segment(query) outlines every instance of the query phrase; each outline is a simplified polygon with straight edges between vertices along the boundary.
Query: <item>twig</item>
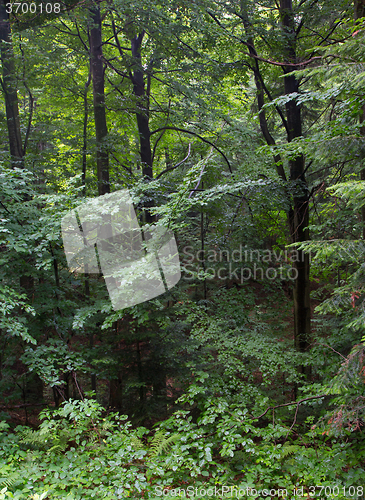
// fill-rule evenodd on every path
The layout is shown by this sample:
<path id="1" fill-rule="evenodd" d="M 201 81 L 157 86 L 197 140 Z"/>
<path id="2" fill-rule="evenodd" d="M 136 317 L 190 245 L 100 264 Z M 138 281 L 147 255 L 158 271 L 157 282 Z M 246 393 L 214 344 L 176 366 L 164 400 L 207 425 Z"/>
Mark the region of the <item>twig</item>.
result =
<path id="1" fill-rule="evenodd" d="M 316 342 L 312 344 L 313 346 L 316 345 L 321 345 L 329 348 L 334 352 L 340 356 L 345 360 L 347 360 L 347 358 L 330 346 L 329 345 L 318 342 Z"/>
<path id="2" fill-rule="evenodd" d="M 204 142 L 208 144 L 221 154 L 228 166 L 230 173 L 232 173 L 232 170 L 231 165 L 228 159 L 224 153 L 216 146 L 210 141 L 204 138 L 198 134 L 194 132 L 184 129 L 176 127 L 170 126 L 164 126 L 166 127 L 162 127 L 155 130 L 150 133 L 151 136 L 156 133 L 160 132 L 163 130 L 173 130 L 192 135 L 199 138 L 202 142 Z"/>
<path id="3" fill-rule="evenodd" d="M 298 406 L 303 402 L 310 400 L 323 398 L 327 396 L 327 394 L 322 394 L 324 395 L 313 396 L 306 398 L 304 398 L 296 402 L 292 402 L 284 404 L 277 405 L 275 406 L 269 407 L 260 415 L 256 417 L 252 417 L 253 420 L 257 420 L 263 417 L 269 411 L 276 408 L 289 406 L 296 405 Z"/>
<path id="4" fill-rule="evenodd" d="M 193 194 L 199 186 L 200 182 L 206 166 L 204 163 L 200 173 L 197 183 L 195 187 L 190 193 L 188 197 L 189 199 L 191 198 Z"/>
<path id="5" fill-rule="evenodd" d="M 297 418 L 298 410 L 299 410 L 299 406 L 300 402 L 299 401 L 296 407 L 296 410 L 293 422 L 285 438 L 284 442 L 286 441 L 288 437 L 296 422 Z"/>
<path id="6" fill-rule="evenodd" d="M 181 161 L 174 166 L 166 169 L 162 172 L 156 177 L 156 180 L 160 178 L 160 177 L 166 173 L 175 169 L 188 159 L 190 155 L 191 145 L 189 142 L 188 152 L 186 157 Z"/>

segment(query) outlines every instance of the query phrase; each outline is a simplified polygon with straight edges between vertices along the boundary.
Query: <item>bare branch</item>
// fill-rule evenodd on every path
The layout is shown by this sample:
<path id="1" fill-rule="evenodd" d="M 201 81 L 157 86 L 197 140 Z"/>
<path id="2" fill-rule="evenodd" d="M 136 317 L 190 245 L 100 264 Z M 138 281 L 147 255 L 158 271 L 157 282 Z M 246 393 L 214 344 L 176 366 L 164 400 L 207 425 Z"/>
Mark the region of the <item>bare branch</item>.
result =
<path id="1" fill-rule="evenodd" d="M 252 417 L 253 420 L 257 420 L 263 417 L 269 411 L 280 407 L 284 407 L 296 405 L 298 406 L 302 403 L 309 400 L 320 399 L 325 397 L 329 395 L 325 394 L 322 394 L 322 395 L 307 397 L 309 398 L 304 398 L 296 402 L 292 402 L 284 404 L 277 405 L 275 406 L 269 407 L 260 415 L 256 417 Z"/>
<path id="2" fill-rule="evenodd" d="M 204 138 L 198 134 L 194 132 L 176 127 L 170 126 L 165 126 L 167 127 L 162 127 L 151 132 L 151 136 L 154 134 L 159 132 L 163 130 L 173 130 L 192 135 L 198 138 L 203 142 L 207 143 L 208 144 L 221 154 L 228 166 L 230 173 L 233 173 L 231 165 L 228 159 L 224 153 L 216 146 L 210 141 Z"/>
<path id="3" fill-rule="evenodd" d="M 191 145 L 189 142 L 188 152 L 187 156 L 181 161 L 174 166 L 166 169 L 162 172 L 156 177 L 156 180 L 160 178 L 160 177 L 166 173 L 175 169 L 178 167 L 189 158 L 190 155 Z"/>
<path id="4" fill-rule="evenodd" d="M 312 344 L 313 346 L 316 345 L 322 345 L 322 346 L 330 348 L 331 350 L 340 356 L 345 360 L 346 360 L 348 359 L 339 352 L 330 346 L 329 345 L 318 342 L 314 342 L 316 343 Z"/>

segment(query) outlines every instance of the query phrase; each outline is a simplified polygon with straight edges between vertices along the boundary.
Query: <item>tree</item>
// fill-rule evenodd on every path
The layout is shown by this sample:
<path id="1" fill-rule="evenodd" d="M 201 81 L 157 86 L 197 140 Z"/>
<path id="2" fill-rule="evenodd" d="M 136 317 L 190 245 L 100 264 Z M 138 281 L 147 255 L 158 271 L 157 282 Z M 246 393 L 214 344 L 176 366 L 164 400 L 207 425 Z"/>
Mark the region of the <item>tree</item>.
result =
<path id="1" fill-rule="evenodd" d="M 91 19 L 91 24 L 89 37 L 90 43 L 90 59 L 93 87 L 94 114 L 97 154 L 97 166 L 98 190 L 99 196 L 110 192 L 109 175 L 109 160 L 107 140 L 107 128 L 105 104 L 104 81 L 104 70 L 102 43 L 102 29 L 101 22 L 100 3 L 98 2 L 90 9 Z"/>
<path id="2" fill-rule="evenodd" d="M 11 31 L 8 10 L 6 6 L 6 0 L 1 0 L 0 5 L 0 51 L 2 67 L 2 74 L 1 87 L 4 94 L 6 109 L 6 114 L 11 160 L 13 167 L 23 168 L 24 164 L 24 154 L 20 129 L 19 110 L 18 104 L 16 71 L 11 36 Z"/>
<path id="3" fill-rule="evenodd" d="M 314 48 L 308 57 L 304 51 L 314 46 L 330 43 L 342 23 L 330 18 L 328 25 L 324 23 L 321 33 L 315 34 L 311 29 L 312 24 L 325 19 L 322 5 L 315 6 L 302 2 L 293 2 L 289 0 L 283 0 L 278 3 L 269 2 L 258 9 L 250 2 L 241 2 L 239 8 L 227 7 L 217 1 L 215 9 L 207 7 L 208 12 L 221 29 L 223 34 L 246 48 L 249 57 L 245 62 L 245 68 L 252 71 L 257 92 L 256 96 L 260 127 L 263 137 L 273 153 L 275 166 L 280 179 L 286 183 L 286 194 L 290 208 L 286 211 L 292 243 L 308 240 L 309 210 L 310 191 L 306 179 L 306 174 L 310 173 L 311 161 L 305 163 L 305 157 L 296 144 L 303 136 L 303 123 L 310 130 L 309 116 L 299 98 L 308 83 L 297 72 L 321 59 Z M 300 251 L 296 265 L 297 275 L 294 291 L 294 342 L 298 350 L 306 351 L 310 344 L 310 308 L 309 257 Z M 236 31 L 241 22 L 243 26 L 245 35 L 236 35 Z M 267 114 L 270 110 L 276 113 L 276 119 L 267 120 Z M 285 159 L 289 169 L 288 182 L 285 170 Z M 283 132 L 285 132 L 287 148 L 285 147 Z M 229 17 L 225 16 L 222 12 L 227 12 Z"/>

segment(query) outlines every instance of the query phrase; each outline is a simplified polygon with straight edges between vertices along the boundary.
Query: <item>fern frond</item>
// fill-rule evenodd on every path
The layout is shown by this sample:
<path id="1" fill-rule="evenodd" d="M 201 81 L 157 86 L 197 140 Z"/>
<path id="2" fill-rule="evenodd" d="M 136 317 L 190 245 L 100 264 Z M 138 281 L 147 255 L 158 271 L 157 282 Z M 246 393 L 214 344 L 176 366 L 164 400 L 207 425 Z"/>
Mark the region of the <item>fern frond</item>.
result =
<path id="1" fill-rule="evenodd" d="M 52 436 L 50 432 L 43 429 L 38 430 L 26 429 L 22 429 L 20 432 L 21 438 L 20 442 L 29 446 L 37 448 L 41 450 L 48 450 L 48 452 L 62 453 L 66 449 L 69 438 L 68 433 L 64 430 L 58 432 L 60 433 L 56 436 Z"/>
<path id="2" fill-rule="evenodd" d="M 47 437 L 38 430 L 27 429 L 23 429 L 19 432 L 22 438 L 20 441 L 21 443 L 29 445 L 38 447 L 43 448 L 46 446 L 47 441 Z"/>
<path id="3" fill-rule="evenodd" d="M 18 473 L 14 473 L 10 474 L 6 477 L 1 477 L 0 480 L 0 487 L 4 487 L 9 488 L 13 486 L 19 478 L 19 477 Z"/>
<path id="4" fill-rule="evenodd" d="M 101 426 L 102 431 L 107 431 L 113 428 L 114 426 L 113 422 L 111 422 L 107 420 L 103 421 L 103 422 Z"/>
<path id="5" fill-rule="evenodd" d="M 143 448 L 144 446 L 143 442 L 141 440 L 134 436 L 132 436 L 131 439 L 131 444 L 133 445 L 134 449 L 138 450 Z"/>
<path id="6" fill-rule="evenodd" d="M 59 443 L 51 447 L 48 451 L 48 453 L 62 454 L 65 450 L 67 446 L 67 441 L 66 441 L 62 443 Z"/>
<path id="7" fill-rule="evenodd" d="M 171 446 L 180 438 L 180 435 L 176 433 L 168 437 L 166 437 L 163 431 L 158 431 L 154 436 L 150 444 L 150 450 L 149 454 L 152 458 L 162 454 L 166 453 Z"/>
<path id="8" fill-rule="evenodd" d="M 297 445 L 286 445 L 282 448 L 281 453 L 281 458 L 283 459 L 291 455 L 292 455 L 300 450 L 300 447 Z"/>

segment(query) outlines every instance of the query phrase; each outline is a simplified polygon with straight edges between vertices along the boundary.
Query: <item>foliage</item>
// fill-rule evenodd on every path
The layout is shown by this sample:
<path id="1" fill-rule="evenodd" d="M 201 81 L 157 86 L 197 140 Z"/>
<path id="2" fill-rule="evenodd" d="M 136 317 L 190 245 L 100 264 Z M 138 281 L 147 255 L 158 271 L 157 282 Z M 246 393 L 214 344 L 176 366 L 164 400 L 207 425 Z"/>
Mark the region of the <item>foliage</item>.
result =
<path id="1" fill-rule="evenodd" d="M 6 486 L 2 491 L 4 498 L 22 498 L 26 495 L 45 495 L 49 498 L 123 498 L 127 497 L 156 498 L 161 488 L 169 490 L 192 487 L 200 489 L 225 485 L 241 488 L 292 488 L 316 483 L 319 487 L 328 485 L 341 487 L 359 483 L 363 470 L 360 465 L 363 459 L 362 440 L 355 444 L 352 437 L 347 445 L 334 438 L 329 442 L 326 436 L 318 430 L 309 431 L 292 443 L 284 442 L 289 430 L 279 421 L 262 427 L 240 406 L 227 404 L 224 398 L 206 400 L 206 405 L 197 422 L 193 421 L 189 411 L 180 410 L 160 425 L 148 443 L 145 438 L 149 430 L 143 427 L 132 429 L 125 416 L 110 414 L 103 416 L 103 409 L 93 400 L 66 402 L 57 411 L 43 411 L 41 427 L 36 432 L 19 426 L 10 434 L 8 424 L 2 424 L 1 451 L 4 461 L 2 468 L 2 484 Z M 335 461 L 335 467 L 328 469 L 328 461 Z M 195 393 L 192 386 L 189 398 Z M 347 498 L 340 494 L 339 498 Z"/>
<path id="2" fill-rule="evenodd" d="M 365 292 L 364 267 L 365 174 L 364 169 L 364 18 L 353 21 L 352 5 L 341 0 L 288 2 L 293 5 L 293 32 L 284 29 L 283 2 L 226 2 L 221 0 L 192 2 L 112 0 L 95 4 L 89 0 L 69 6 L 58 15 L 11 15 L 11 62 L 2 53 L 0 87 L 0 387 L 1 398 L 0 449 L 0 499 L 175 498 L 178 488 L 197 488 L 206 499 L 211 488 L 233 487 L 216 497 L 232 497 L 232 492 L 256 488 L 255 498 L 266 498 L 261 489 L 288 489 L 287 499 L 303 486 L 303 497 L 311 496 L 310 485 L 338 490 L 338 499 L 363 495 L 364 455 Z M 172 289 L 151 301 L 113 312 L 103 276 L 69 272 L 61 235 L 61 220 L 68 211 L 93 199 L 99 191 L 95 163 L 101 150 L 107 153 L 111 192 L 128 188 L 141 226 L 161 225 L 175 232 L 181 260 L 182 280 Z M 292 297 L 302 285 L 289 274 L 298 269 L 299 249 L 311 254 L 312 334 L 307 351 L 294 349 L 292 327 Z M 93 114 L 96 99 L 90 46 L 91 32 L 99 28 L 92 19 L 99 6 L 107 133 L 100 144 Z M 6 92 L 7 71 L 12 72 L 23 158 L 17 167 L 12 156 L 11 120 Z M 297 201 L 306 198 L 311 239 L 293 246 L 293 224 L 298 223 Z M 301 133 L 291 140 L 287 119 L 292 109 L 300 110 Z M 299 184 L 291 169 L 298 157 L 306 160 Z M 152 179 L 144 177 L 146 139 L 151 159 Z M 298 91 L 287 93 L 285 82 L 297 80 Z M 142 42 L 136 54 L 131 51 L 139 36 Z"/>

